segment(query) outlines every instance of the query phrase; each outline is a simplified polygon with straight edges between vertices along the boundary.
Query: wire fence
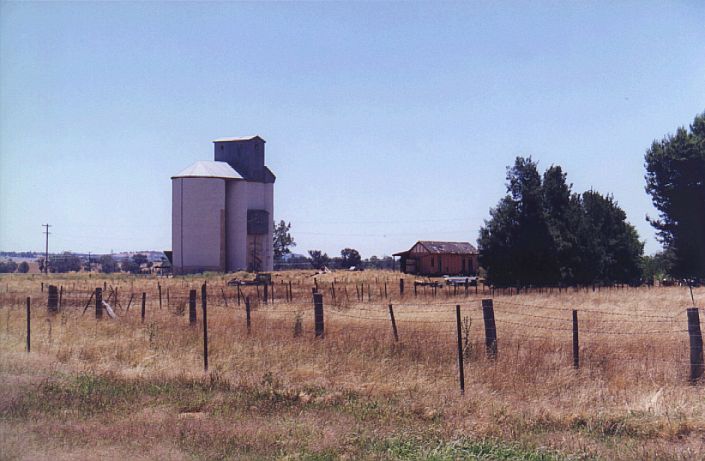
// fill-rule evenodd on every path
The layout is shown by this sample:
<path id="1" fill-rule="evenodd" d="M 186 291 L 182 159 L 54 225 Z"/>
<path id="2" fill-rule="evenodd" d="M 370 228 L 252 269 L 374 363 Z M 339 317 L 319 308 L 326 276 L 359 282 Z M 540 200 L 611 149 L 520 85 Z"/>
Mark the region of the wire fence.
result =
<path id="1" fill-rule="evenodd" d="M 340 339 L 363 346 L 364 341 L 393 348 L 406 347 L 427 360 L 440 351 L 446 356 L 455 353 L 457 366 L 465 362 L 499 363 L 540 358 L 568 368 L 601 370 L 614 365 L 653 369 L 668 365 L 664 372 L 687 377 L 692 383 L 700 380 L 704 370 L 702 338 L 698 309 L 667 306 L 622 310 L 612 310 L 586 305 L 561 306 L 560 301 L 533 303 L 516 296 L 488 297 L 490 290 L 475 294 L 467 285 L 444 297 L 427 290 L 426 296 L 401 289 L 392 294 L 389 280 L 366 282 L 342 280 L 326 284 L 303 281 L 257 286 L 230 286 L 224 280 L 207 283 L 205 303 L 198 288 L 195 304 L 191 292 L 197 280 L 176 280 L 123 284 L 103 282 L 99 288 L 94 281 L 80 281 L 58 287 L 58 300 L 51 301 L 49 285 L 0 290 L 0 308 L 7 309 L 8 330 L 10 311 L 25 308 L 28 296 L 32 301 L 31 320 L 51 319 L 52 311 L 73 313 L 79 318 L 89 318 L 108 305 L 114 312 L 117 321 L 133 328 L 140 321 L 184 324 L 190 309 L 200 310 L 204 304 L 219 317 L 207 327 L 220 337 L 239 334 L 268 335 L 272 341 L 283 341 L 291 337 L 311 335 L 314 330 L 322 341 Z M 317 295 L 322 300 L 320 335 L 314 299 Z M 30 324 L 28 320 L 26 336 L 29 350 Z M 95 306 L 98 290 L 103 302 Z M 229 323 L 220 322 L 225 314 Z"/>

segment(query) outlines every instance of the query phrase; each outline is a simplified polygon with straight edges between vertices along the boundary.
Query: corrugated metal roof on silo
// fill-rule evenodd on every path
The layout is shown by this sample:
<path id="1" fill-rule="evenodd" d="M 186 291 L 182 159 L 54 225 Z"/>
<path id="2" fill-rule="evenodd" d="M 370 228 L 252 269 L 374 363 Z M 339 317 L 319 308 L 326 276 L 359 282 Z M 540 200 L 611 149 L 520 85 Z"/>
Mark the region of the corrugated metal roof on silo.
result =
<path id="1" fill-rule="evenodd" d="M 243 179 L 241 175 L 236 172 L 227 162 L 213 161 L 198 161 L 193 164 L 172 177 L 172 179 L 176 178 L 197 177 L 213 178 L 234 179 Z"/>

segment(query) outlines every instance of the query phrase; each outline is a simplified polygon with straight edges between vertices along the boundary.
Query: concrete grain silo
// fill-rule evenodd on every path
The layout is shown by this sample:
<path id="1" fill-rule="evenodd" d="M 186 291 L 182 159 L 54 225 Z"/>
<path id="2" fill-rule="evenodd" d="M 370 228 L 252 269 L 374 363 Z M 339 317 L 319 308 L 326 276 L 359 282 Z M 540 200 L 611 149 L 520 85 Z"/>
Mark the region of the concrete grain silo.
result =
<path id="1" fill-rule="evenodd" d="M 213 161 L 199 161 L 172 177 L 172 230 L 173 272 L 179 274 L 207 271 L 271 271 L 273 267 L 273 187 L 276 177 L 264 164 L 264 140 L 258 136 L 242 138 L 223 138 L 214 140 L 215 153 Z"/>

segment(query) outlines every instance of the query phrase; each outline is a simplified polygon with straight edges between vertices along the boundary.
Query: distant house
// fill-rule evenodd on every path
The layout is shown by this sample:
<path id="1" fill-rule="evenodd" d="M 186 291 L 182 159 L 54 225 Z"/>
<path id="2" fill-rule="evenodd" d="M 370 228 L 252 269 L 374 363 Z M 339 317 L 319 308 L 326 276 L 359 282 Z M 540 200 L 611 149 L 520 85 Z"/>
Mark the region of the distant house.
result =
<path id="1" fill-rule="evenodd" d="M 478 268 L 478 251 L 471 243 L 464 242 L 419 241 L 407 251 L 394 254 L 395 257 L 400 257 L 400 268 L 403 273 L 431 276 L 452 275 L 476 275 Z"/>

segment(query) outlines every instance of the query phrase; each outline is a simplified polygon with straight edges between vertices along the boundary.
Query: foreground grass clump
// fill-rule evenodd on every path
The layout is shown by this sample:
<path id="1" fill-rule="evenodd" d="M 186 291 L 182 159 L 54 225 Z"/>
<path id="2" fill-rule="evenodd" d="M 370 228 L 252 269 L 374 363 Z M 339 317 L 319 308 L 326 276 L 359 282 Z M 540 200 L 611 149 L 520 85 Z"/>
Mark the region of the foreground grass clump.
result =
<path id="1" fill-rule="evenodd" d="M 689 292 L 676 288 L 541 291 L 493 298 L 500 350 L 496 361 L 485 355 L 484 330 L 480 300 L 484 293 L 446 288 L 413 293 L 413 280 L 407 279 L 404 297 L 398 291 L 398 274 L 380 272 L 324 274 L 314 278 L 325 301 L 325 338 L 314 338 L 311 293 L 314 280 L 309 271 L 274 273 L 275 299 L 265 303 L 256 287 L 245 287 L 239 294 L 218 274 L 165 279 L 126 277 L 52 276 L 48 279 L 14 275 L 0 280 L 0 459 L 241 459 L 477 459 L 488 460 L 619 459 L 705 459 L 705 386 L 688 383 L 688 346 L 684 309 L 691 304 Z M 200 299 L 197 326 L 188 325 L 188 292 L 206 281 L 208 286 L 209 372 L 203 371 Z M 455 305 L 461 304 L 466 391 L 460 396 L 457 380 Z M 100 285 L 119 318 L 96 320 L 89 295 Z M 48 314 L 40 281 L 63 286 L 62 310 L 57 314 Z M 578 309 L 581 329 L 581 368 L 572 369 L 571 309 Z M 26 323 L 24 297 L 32 297 L 32 353 L 24 352 Z M 393 304 L 400 341 L 395 341 L 389 320 L 388 304 Z M 246 325 L 244 297 L 251 298 L 251 328 Z M 140 319 L 141 292 L 147 293 L 146 319 Z M 694 290 L 695 301 L 704 299 L 705 289 Z"/>

